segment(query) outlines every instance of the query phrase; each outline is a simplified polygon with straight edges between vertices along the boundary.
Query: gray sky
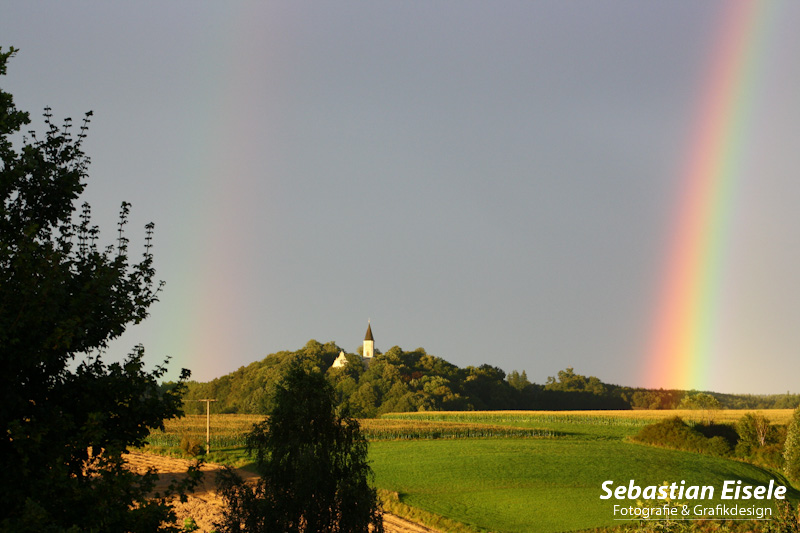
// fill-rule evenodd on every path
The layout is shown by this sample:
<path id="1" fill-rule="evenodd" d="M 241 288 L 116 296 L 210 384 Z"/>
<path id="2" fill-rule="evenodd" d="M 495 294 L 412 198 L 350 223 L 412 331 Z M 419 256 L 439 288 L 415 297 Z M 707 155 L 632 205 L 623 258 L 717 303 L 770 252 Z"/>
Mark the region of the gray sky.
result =
<path id="1" fill-rule="evenodd" d="M 694 386 L 726 392 L 800 392 L 799 221 L 800 105 L 800 3 L 764 1 L 758 41 L 740 43 L 755 56 L 741 85 L 750 88 L 734 110 L 746 112 L 717 279 L 722 289 L 715 305 L 715 338 L 702 376 L 647 373 L 671 240 L 679 216 L 685 168 L 723 19 L 739 2 L 630 1 L 444 2 L 8 2 L 0 6 L 2 45 L 21 49 L 1 83 L 41 130 L 40 110 L 49 104 L 59 118 L 95 111 L 86 148 L 93 161 L 86 195 L 108 242 L 113 241 L 115 215 L 122 200 L 133 202 L 130 235 L 134 251 L 143 241 L 145 222 L 155 221 L 155 262 L 166 288 L 148 320 L 117 341 L 107 356 L 118 359 L 141 341 L 153 363 L 171 355 L 171 368 L 190 367 L 196 380 L 208 380 L 280 350 L 296 350 L 312 338 L 356 351 L 371 317 L 377 349 L 421 347 L 460 366 L 490 363 L 507 371 L 524 369 L 538 383 L 567 366 L 613 383 L 635 386 Z"/>

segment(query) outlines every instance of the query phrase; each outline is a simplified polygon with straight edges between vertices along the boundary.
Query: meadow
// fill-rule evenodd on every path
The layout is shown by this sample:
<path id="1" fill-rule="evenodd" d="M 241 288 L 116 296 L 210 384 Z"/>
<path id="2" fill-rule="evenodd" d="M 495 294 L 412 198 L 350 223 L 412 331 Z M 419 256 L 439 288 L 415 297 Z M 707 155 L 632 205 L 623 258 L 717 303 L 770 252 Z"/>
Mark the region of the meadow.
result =
<path id="1" fill-rule="evenodd" d="M 401 413 L 360 421 L 370 443 L 370 456 L 377 486 L 399 503 L 422 512 L 422 520 L 435 521 L 437 515 L 465 525 L 463 531 L 526 532 L 550 532 L 633 524 L 614 520 L 613 504 L 637 505 L 634 500 L 600 500 L 602 482 L 613 480 L 617 486 L 633 480 L 640 486 L 686 481 L 686 485 L 714 485 L 718 504 L 721 484 L 726 480 L 740 480 L 749 485 L 769 484 L 770 479 L 781 485 L 789 485 L 781 476 L 744 462 L 635 444 L 625 439 L 647 424 L 677 414 L 698 422 L 703 415 L 697 412 L 657 411 L 509 412 L 439 412 Z M 212 415 L 212 449 L 234 462 L 248 462 L 241 450 L 243 435 L 261 416 Z M 205 417 L 200 415 L 169 422 L 164 432 L 153 434 L 151 442 L 173 447 L 187 431 L 205 439 Z M 788 422 L 792 410 L 762 412 L 775 424 Z M 742 415 L 743 411 L 719 411 L 714 420 L 732 422 Z M 796 500 L 799 494 L 792 488 L 788 496 Z"/>

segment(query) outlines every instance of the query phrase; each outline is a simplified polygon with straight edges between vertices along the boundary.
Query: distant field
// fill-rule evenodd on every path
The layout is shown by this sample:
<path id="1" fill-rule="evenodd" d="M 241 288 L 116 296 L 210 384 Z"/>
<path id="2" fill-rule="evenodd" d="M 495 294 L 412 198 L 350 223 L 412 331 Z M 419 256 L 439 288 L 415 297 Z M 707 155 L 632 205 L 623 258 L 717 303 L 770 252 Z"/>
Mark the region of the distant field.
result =
<path id="1" fill-rule="evenodd" d="M 625 484 L 632 479 L 642 486 L 685 480 L 687 485 L 714 485 L 718 492 L 724 480 L 742 479 L 748 484 L 767 484 L 771 478 L 784 485 L 786 481 L 765 470 L 745 463 L 685 452 L 654 448 L 627 442 L 625 438 L 651 422 L 675 415 L 698 422 L 704 415 L 696 411 L 507 411 L 503 412 L 442 412 L 400 413 L 359 421 L 370 442 L 370 458 L 378 487 L 398 494 L 401 503 L 466 524 L 475 531 L 516 532 L 553 532 L 613 525 L 612 503 L 599 499 L 602 483 L 607 480 Z M 223 451 L 210 459 L 247 461 L 242 452 L 245 432 L 264 417 L 257 415 L 211 415 L 211 448 Z M 192 435 L 205 440 L 206 415 L 195 415 L 167 422 L 164 432 L 154 432 L 149 441 L 156 446 L 177 448 L 183 435 Z M 789 421 L 793 410 L 765 410 L 760 412 L 778 425 Z M 714 417 L 717 422 L 734 422 L 747 411 L 715 411 Z M 795 500 L 799 494 L 792 489 L 790 496 Z"/>
<path id="2" fill-rule="evenodd" d="M 521 423 L 517 426 L 505 423 L 494 424 L 481 421 L 404 419 L 400 418 L 386 418 L 382 419 L 363 419 L 359 421 L 363 432 L 369 440 L 405 440 L 500 437 L 507 438 L 552 438 L 564 435 L 551 428 L 539 428 L 534 425 Z M 222 414 L 210 416 L 210 441 L 212 449 L 239 447 L 245 446 L 245 435 L 254 424 L 264 419 L 263 415 L 243 415 Z M 163 447 L 178 447 L 183 436 L 191 436 L 206 441 L 206 415 L 187 415 L 180 419 L 170 420 L 165 423 L 165 429 L 153 431 L 148 440 L 152 446 Z"/>
<path id="3" fill-rule="evenodd" d="M 394 413 L 386 415 L 382 418 L 400 419 L 470 421 L 490 421 L 494 423 L 504 423 L 517 424 L 540 420 L 547 422 L 561 420 L 571 423 L 579 423 L 586 421 L 601 423 L 605 420 L 611 425 L 616 424 L 623 425 L 628 424 L 636 426 L 667 418 L 678 416 L 684 419 L 699 422 L 703 420 L 703 411 L 697 410 L 591 410 L 587 411 L 436 411 L 405 413 Z M 756 413 L 764 415 L 774 424 L 786 424 L 791 418 L 793 409 L 769 409 L 767 410 L 716 410 L 711 413 L 715 421 L 724 423 L 736 421 L 747 413 Z"/>
<path id="4" fill-rule="evenodd" d="M 699 422 L 702 418 L 701 412 L 688 410 L 664 410 L 656 411 L 634 410 L 630 411 L 545 411 L 425 412 L 388 414 L 379 419 L 361 419 L 362 428 L 371 440 L 402 439 L 489 437 L 546 437 L 584 435 L 595 435 L 602 438 L 615 438 L 631 434 L 639 428 L 653 421 L 680 415 L 685 420 Z M 263 415 L 211 414 L 211 447 L 224 448 L 244 445 L 244 436 L 254 424 L 264 419 Z M 150 443 L 155 446 L 178 446 L 183 434 L 206 438 L 206 415 L 187 415 L 183 418 L 166 421 L 165 430 L 151 432 Z M 714 412 L 714 419 L 719 422 L 734 422 L 747 412 L 763 413 L 773 424 L 787 424 L 791 417 L 792 409 L 779 410 L 722 410 Z M 513 431 L 508 428 L 514 428 L 525 431 Z"/>

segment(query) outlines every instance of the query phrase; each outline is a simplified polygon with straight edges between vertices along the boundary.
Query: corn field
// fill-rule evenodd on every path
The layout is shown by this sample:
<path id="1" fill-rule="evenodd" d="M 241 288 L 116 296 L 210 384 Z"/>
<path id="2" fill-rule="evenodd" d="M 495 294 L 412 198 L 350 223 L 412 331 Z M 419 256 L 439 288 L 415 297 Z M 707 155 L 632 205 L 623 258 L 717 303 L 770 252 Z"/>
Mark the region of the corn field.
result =
<path id="1" fill-rule="evenodd" d="M 484 437 L 521 438 L 553 438 L 561 435 L 557 432 L 549 429 L 531 428 L 522 428 L 488 424 L 477 421 L 443 421 L 393 418 L 360 420 L 363 433 L 370 440 L 402 440 L 450 438 L 479 438 Z"/>
<path id="2" fill-rule="evenodd" d="M 652 419 L 622 416 L 596 415 L 597 411 L 589 412 L 540 412 L 518 411 L 487 412 L 432 412 L 396 413 L 384 415 L 384 418 L 395 420 L 420 421 L 443 421 L 488 424 L 540 424 L 544 425 L 559 424 L 569 424 L 615 426 L 638 427 L 652 423 Z M 621 411 L 611 411 L 617 415 Z"/>
<path id="3" fill-rule="evenodd" d="M 362 431 L 368 440 L 398 440 L 499 437 L 512 438 L 552 438 L 560 435 L 557 431 L 546 429 L 513 427 L 489 424 L 482 420 L 468 419 L 463 421 L 390 418 L 359 420 Z M 210 444 L 212 449 L 245 447 L 245 435 L 252 429 L 252 425 L 264 419 L 262 415 L 211 414 L 210 423 Z M 204 443 L 206 438 L 206 415 L 187 415 L 182 418 L 165 421 L 165 430 L 153 430 L 148 438 L 149 446 L 168 448 L 179 447 L 183 437 L 192 437 Z"/>
<path id="4" fill-rule="evenodd" d="M 702 410 L 639 410 L 621 411 L 617 410 L 601 411 L 588 411 L 438 411 L 395 413 L 383 415 L 383 419 L 425 420 L 436 421 L 454 421 L 510 424 L 514 423 L 569 424 L 639 427 L 661 420 L 677 416 L 689 422 L 700 422 L 706 417 Z M 756 413 L 764 416 L 773 424 L 782 425 L 788 423 L 792 416 L 793 409 L 767 409 L 763 410 L 717 410 L 712 413 L 713 420 L 718 423 L 734 423 L 746 413 Z"/>
<path id="5" fill-rule="evenodd" d="M 464 438 L 552 438 L 563 436 L 564 425 L 605 426 L 637 428 L 668 417 L 680 416 L 691 423 L 700 421 L 701 411 L 665 410 L 661 411 L 579 411 L 561 412 L 543 411 L 423 412 L 386 414 L 381 418 L 360 420 L 362 431 L 369 440 L 459 439 Z M 245 436 L 255 424 L 265 418 L 261 415 L 212 414 L 210 420 L 210 442 L 212 449 L 240 448 L 245 446 Z M 190 437 L 204 443 L 206 436 L 206 415 L 187 415 L 183 418 L 165 421 L 165 430 L 154 430 L 148 438 L 149 446 L 168 448 L 178 448 L 183 437 Z M 765 416 L 774 424 L 786 424 L 791 417 L 792 409 L 755 411 Z M 748 411 L 719 410 L 714 413 L 714 421 L 733 423 Z M 548 428 L 554 425 L 560 429 Z"/>
<path id="6" fill-rule="evenodd" d="M 254 424 L 264 419 L 263 415 L 212 414 L 210 418 L 210 444 L 212 449 L 244 447 L 245 443 L 245 436 L 251 429 Z M 206 415 L 187 415 L 181 418 L 165 421 L 165 430 L 153 430 L 147 440 L 150 446 L 169 448 L 180 446 L 181 440 L 184 436 L 193 437 L 202 442 L 206 441 Z"/>

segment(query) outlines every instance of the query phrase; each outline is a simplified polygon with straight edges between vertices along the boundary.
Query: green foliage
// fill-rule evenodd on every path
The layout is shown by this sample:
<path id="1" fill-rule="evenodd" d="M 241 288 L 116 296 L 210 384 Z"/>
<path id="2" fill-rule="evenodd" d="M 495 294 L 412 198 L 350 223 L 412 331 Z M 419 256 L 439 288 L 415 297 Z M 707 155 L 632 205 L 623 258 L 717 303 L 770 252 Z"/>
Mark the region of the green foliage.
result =
<path id="1" fill-rule="evenodd" d="M 721 409 L 721 403 L 713 396 L 707 393 L 701 393 L 688 394 L 683 398 L 677 408 L 680 409 L 707 410 L 716 410 Z"/>
<path id="2" fill-rule="evenodd" d="M 272 408 L 271 388 L 279 381 L 282 375 L 293 361 L 298 360 L 309 368 L 328 370 L 341 350 L 334 342 L 323 344 L 311 339 L 302 349 L 293 352 L 283 351 L 272 354 L 261 361 L 254 362 L 231 373 L 206 383 L 189 382 L 185 396 L 186 400 L 194 400 L 204 398 L 217 398 L 214 408 L 218 413 L 265 414 Z M 197 402 L 186 401 L 185 408 L 187 414 L 205 414 L 205 406 Z M 351 364 L 346 367 L 350 371 Z"/>
<path id="3" fill-rule="evenodd" d="M 570 367 L 549 378 L 545 385 L 531 384 L 525 372 L 512 371 L 507 377 L 502 369 L 489 365 L 458 367 L 441 358 L 428 354 L 422 347 L 408 352 L 395 345 L 382 355 L 378 350 L 369 367 L 362 365 L 360 356 L 354 353 L 346 354 L 347 365 L 335 369 L 331 365 L 343 349 L 332 342 L 324 344 L 312 339 L 301 350 L 277 352 L 236 371 L 207 383 L 190 382 L 186 399 L 217 398 L 215 408 L 219 413 L 264 414 L 271 408 L 271 389 L 291 362 L 298 358 L 310 367 L 324 372 L 336 391 L 336 405 L 348 408 L 353 416 L 364 418 L 395 412 L 458 410 L 499 410 L 674 409 L 685 395 L 686 391 L 636 389 L 604 383 L 597 377 L 579 375 Z M 789 400 L 787 395 L 769 396 L 739 396 L 699 393 L 716 399 L 722 407 L 740 407 L 763 408 Z M 189 401 L 185 407 L 188 414 L 202 414 L 202 405 Z"/>
<path id="4" fill-rule="evenodd" d="M 201 440 L 196 437 L 185 435 L 181 438 L 180 449 L 188 455 L 193 456 L 197 456 L 201 455 L 204 451 L 204 444 Z"/>
<path id="5" fill-rule="evenodd" d="M 520 391 L 524 390 L 528 386 L 532 383 L 529 381 L 525 370 L 520 373 L 514 369 L 507 377 L 508 383 L 515 389 Z"/>
<path id="6" fill-rule="evenodd" d="M 184 518 L 183 532 L 191 532 L 198 531 L 199 527 L 196 522 L 192 517 Z"/>
<path id="7" fill-rule="evenodd" d="M 777 512 L 775 518 L 769 521 L 764 529 L 765 533 L 800 533 L 800 509 L 795 505 L 788 501 L 777 502 Z"/>
<path id="8" fill-rule="evenodd" d="M 784 474 L 794 483 L 800 483 L 800 408 L 797 408 L 787 428 L 787 433 L 784 448 Z"/>
<path id="9" fill-rule="evenodd" d="M 85 188 L 89 158 L 81 151 L 91 112 L 73 136 L 70 118 L 58 127 L 46 107 L 44 136 L 31 131 L 22 139 L 17 134 L 29 121 L 28 114 L 16 110 L 11 95 L 0 90 L 0 315 L 0 424 L 6 432 L 0 443 L 0 497 L 5 511 L 0 526 L 3 531 L 57 531 L 152 532 L 174 517 L 164 497 L 148 499 L 155 476 L 138 476 L 126 471 L 121 454 L 130 446 L 142 446 L 150 430 L 179 415 L 187 370 L 171 390 L 162 390 L 157 383 L 167 370 L 161 365 L 151 372 L 144 371 L 144 348 L 138 347 L 121 363 L 106 364 L 100 355 L 110 341 L 120 336 L 128 325 L 144 320 L 162 285 L 154 282 L 151 250 L 152 224 L 146 227 L 144 254 L 140 262 L 130 262 L 125 231 L 130 205 L 122 204 L 116 243 L 102 250 L 98 247 L 99 229 L 92 225 L 90 208 L 85 203 L 77 218 L 73 218 L 77 198 Z M 0 53 L 0 75 L 4 75 L 13 50 Z"/>
<path id="10" fill-rule="evenodd" d="M 764 415 L 753 413 L 747 413 L 739 419 L 736 425 L 736 430 L 738 434 L 738 443 L 736 447 L 737 455 L 746 457 L 756 453 L 765 447 L 770 443 L 774 443 L 778 432 L 771 425 L 768 419 Z"/>
<path id="11" fill-rule="evenodd" d="M 787 392 L 786 394 L 764 395 L 731 395 L 715 393 L 715 397 L 719 399 L 724 409 L 793 409 L 800 406 L 800 394 L 791 394 Z"/>
<path id="12" fill-rule="evenodd" d="M 575 374 L 573 367 L 569 367 L 564 370 L 558 372 L 558 380 L 554 377 L 549 377 L 545 386 L 545 390 L 572 391 L 584 391 L 601 396 L 606 393 L 606 387 L 598 378 L 593 376 L 587 377 L 579 374 Z"/>
<path id="13" fill-rule="evenodd" d="M 274 393 L 273 407 L 267 419 L 256 425 L 247 437 L 247 448 L 254 457 L 257 469 L 261 476 L 255 487 L 249 487 L 229 469 L 218 480 L 227 505 L 220 527 L 223 532 L 260 531 L 306 532 L 351 532 L 382 531 L 382 518 L 378 508 L 376 491 L 369 484 L 372 473 L 367 461 L 367 443 L 356 420 L 337 414 L 334 403 L 334 389 L 320 372 L 307 369 L 298 361 L 292 363 Z"/>
<path id="14" fill-rule="evenodd" d="M 678 406 L 678 409 L 700 410 L 703 414 L 703 423 L 710 424 L 713 422 L 715 414 L 722 406 L 718 399 L 707 393 L 700 393 L 688 394 L 683 398 Z"/>
<path id="15" fill-rule="evenodd" d="M 729 456 L 734 450 L 736 457 L 758 465 L 779 470 L 783 467 L 782 449 L 782 427 L 771 426 L 768 419 L 761 414 L 745 413 L 733 424 L 687 424 L 677 416 L 645 427 L 632 439 L 648 444 L 720 456 Z"/>
<path id="16" fill-rule="evenodd" d="M 730 434 L 731 427 L 722 425 L 704 427 L 705 435 L 697 428 L 692 427 L 687 424 L 679 417 L 673 417 L 644 427 L 632 439 L 647 444 L 694 452 L 705 453 L 718 456 L 726 456 L 732 453 L 731 442 L 719 433 Z"/>
<path id="17" fill-rule="evenodd" d="M 624 392 L 620 395 L 628 401 L 632 409 L 646 409 L 650 410 L 669 409 L 677 408 L 684 391 L 651 390 L 637 389 L 632 392 Z"/>

